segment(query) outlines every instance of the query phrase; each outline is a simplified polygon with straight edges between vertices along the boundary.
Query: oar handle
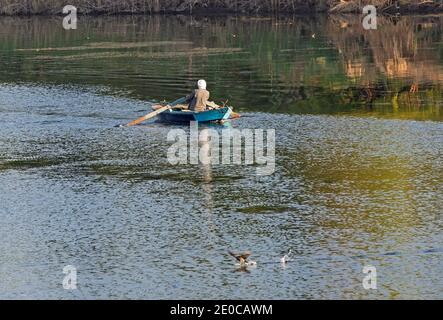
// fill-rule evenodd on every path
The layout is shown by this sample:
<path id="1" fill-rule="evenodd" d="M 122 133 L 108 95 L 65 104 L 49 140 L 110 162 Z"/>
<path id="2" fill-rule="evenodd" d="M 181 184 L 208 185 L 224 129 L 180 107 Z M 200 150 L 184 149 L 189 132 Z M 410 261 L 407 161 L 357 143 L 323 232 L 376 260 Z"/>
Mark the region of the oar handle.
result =
<path id="1" fill-rule="evenodd" d="M 178 104 L 183 103 L 186 101 L 186 97 L 183 97 L 171 103 L 166 106 L 160 108 L 146 115 L 127 124 L 126 126 L 134 126 L 142 122 L 150 119 L 167 110 Z"/>

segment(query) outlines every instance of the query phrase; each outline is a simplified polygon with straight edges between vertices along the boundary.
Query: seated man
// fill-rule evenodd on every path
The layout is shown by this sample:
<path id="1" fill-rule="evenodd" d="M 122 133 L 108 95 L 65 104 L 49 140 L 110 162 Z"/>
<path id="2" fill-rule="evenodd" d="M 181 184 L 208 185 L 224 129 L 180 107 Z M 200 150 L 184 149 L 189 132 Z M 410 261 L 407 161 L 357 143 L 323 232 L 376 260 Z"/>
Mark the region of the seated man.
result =
<path id="1" fill-rule="evenodd" d="M 197 84 L 198 89 L 195 89 L 191 94 L 186 97 L 186 103 L 189 103 L 189 110 L 199 112 L 204 111 L 207 109 L 206 105 L 208 101 L 210 95 L 209 91 L 205 90 L 207 85 L 205 80 L 199 80 Z"/>

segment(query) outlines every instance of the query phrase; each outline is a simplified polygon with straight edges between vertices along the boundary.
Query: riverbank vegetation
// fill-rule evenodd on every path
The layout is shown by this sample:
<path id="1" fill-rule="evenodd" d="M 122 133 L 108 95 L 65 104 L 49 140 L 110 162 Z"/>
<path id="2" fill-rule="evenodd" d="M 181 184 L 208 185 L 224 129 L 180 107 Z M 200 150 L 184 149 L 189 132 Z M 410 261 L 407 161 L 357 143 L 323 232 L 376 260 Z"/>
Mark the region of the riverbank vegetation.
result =
<path id="1" fill-rule="evenodd" d="M 380 10 L 387 13 L 399 12 L 404 13 L 409 12 L 422 13 L 443 11 L 443 2 L 438 0 L 129 0 L 125 1 L 117 0 L 70 0 L 69 4 L 76 6 L 81 14 L 139 14 L 162 13 L 183 13 L 214 12 L 219 13 L 223 12 L 248 14 L 269 13 L 304 13 L 327 12 L 341 13 L 360 12 L 363 5 L 373 4 Z M 67 3 L 63 0 L 0 0 L 0 14 L 5 15 L 61 14 L 63 8 Z"/>

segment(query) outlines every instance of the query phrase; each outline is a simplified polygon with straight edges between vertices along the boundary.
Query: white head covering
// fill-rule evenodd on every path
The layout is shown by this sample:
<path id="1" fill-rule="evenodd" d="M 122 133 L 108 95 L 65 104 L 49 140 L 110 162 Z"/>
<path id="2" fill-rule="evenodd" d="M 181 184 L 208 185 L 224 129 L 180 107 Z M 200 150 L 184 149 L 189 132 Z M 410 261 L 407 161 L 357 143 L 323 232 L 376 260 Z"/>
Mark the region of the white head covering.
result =
<path id="1" fill-rule="evenodd" d="M 197 83 L 198 88 L 201 89 L 206 90 L 207 84 L 205 80 L 199 80 Z"/>

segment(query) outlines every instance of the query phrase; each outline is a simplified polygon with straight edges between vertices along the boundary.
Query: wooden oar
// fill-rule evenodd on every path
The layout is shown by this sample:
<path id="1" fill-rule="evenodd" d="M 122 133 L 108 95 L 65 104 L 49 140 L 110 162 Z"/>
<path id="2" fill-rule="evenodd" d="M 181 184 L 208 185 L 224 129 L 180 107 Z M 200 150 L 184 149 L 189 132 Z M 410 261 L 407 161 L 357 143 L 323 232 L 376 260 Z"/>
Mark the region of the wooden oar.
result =
<path id="1" fill-rule="evenodd" d="M 188 108 L 188 106 L 186 105 L 179 104 L 174 106 L 171 108 L 174 110 L 183 110 Z M 162 105 L 154 105 L 150 107 L 153 108 L 151 109 L 155 111 L 160 109 L 164 106 Z"/>
<path id="2" fill-rule="evenodd" d="M 134 126 L 152 118 L 165 111 L 171 108 L 175 105 L 183 102 L 187 99 L 185 98 L 180 98 L 172 103 L 158 109 L 150 113 L 131 122 L 126 125 L 127 126 L 129 127 Z"/>
<path id="3" fill-rule="evenodd" d="M 134 126 L 152 118 L 165 111 L 171 108 L 171 106 L 169 105 L 167 105 L 142 117 L 139 118 L 127 124 L 128 127 Z"/>

